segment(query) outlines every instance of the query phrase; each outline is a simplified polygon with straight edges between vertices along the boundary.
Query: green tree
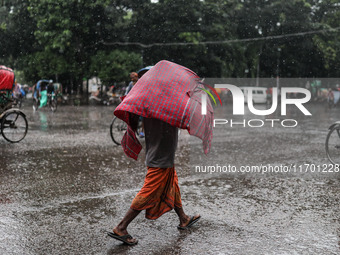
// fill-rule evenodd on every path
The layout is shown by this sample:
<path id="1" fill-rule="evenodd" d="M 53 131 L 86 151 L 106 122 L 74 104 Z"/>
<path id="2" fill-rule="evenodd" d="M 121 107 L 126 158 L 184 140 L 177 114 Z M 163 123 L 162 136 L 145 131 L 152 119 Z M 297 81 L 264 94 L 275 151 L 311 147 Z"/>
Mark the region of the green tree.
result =
<path id="1" fill-rule="evenodd" d="M 114 38 L 120 39 L 117 27 L 121 30 L 125 25 L 124 15 L 126 15 L 126 11 L 123 6 L 119 5 L 119 1 L 113 1 L 99 0 L 95 1 L 75 0 L 68 1 L 56 0 L 29 0 L 29 9 L 32 18 L 36 21 L 37 29 L 34 34 L 37 41 L 41 48 L 40 53 L 31 55 L 36 59 L 31 61 L 39 67 L 43 58 L 48 62 L 52 59 L 52 63 L 45 66 L 46 72 L 53 74 L 57 72 L 64 74 L 68 74 L 71 83 L 76 85 L 72 89 L 81 91 L 81 85 L 83 77 L 90 76 L 89 70 L 91 63 L 91 57 L 95 55 L 97 51 L 103 49 L 102 41 Z"/>
<path id="2" fill-rule="evenodd" d="M 136 53 L 118 50 L 108 52 L 104 51 L 99 51 L 96 55 L 92 57 L 91 61 L 90 72 L 93 75 L 97 76 L 101 79 L 104 84 L 113 84 L 116 82 L 124 81 L 129 78 L 129 73 L 133 71 L 137 71 L 141 67 L 142 63 L 141 55 Z"/>
<path id="3" fill-rule="evenodd" d="M 316 4 L 315 13 L 315 23 L 319 25 L 319 28 L 325 29 L 327 32 L 313 36 L 313 41 L 317 48 L 320 50 L 323 61 L 323 69 L 325 70 L 324 77 L 339 77 L 340 73 L 340 31 L 339 27 L 340 21 L 340 6 L 338 1 L 332 0 L 326 0 L 322 1 L 318 1 Z"/>
<path id="4" fill-rule="evenodd" d="M 234 34 L 235 26 L 232 21 L 232 16 L 235 8 L 237 8 L 237 1 L 231 1 L 221 0 L 215 1 L 185 0 L 174 0 L 170 1 L 164 0 L 157 3 L 151 3 L 147 1 L 141 1 L 138 6 L 132 7 L 133 12 L 131 26 L 133 32 L 129 38 L 130 42 L 138 42 L 154 46 L 144 49 L 140 49 L 143 55 L 144 65 L 151 65 L 163 59 L 167 59 L 188 67 L 195 71 L 202 76 L 215 76 L 219 77 L 224 76 L 237 75 L 239 70 L 237 63 L 241 63 L 238 61 L 239 51 L 243 49 L 238 46 L 232 46 L 225 44 L 202 44 L 203 41 L 234 39 Z"/>
<path id="5" fill-rule="evenodd" d="M 73 90 L 80 90 L 83 78 L 96 74 L 108 82 L 125 80 L 127 73 L 140 67 L 155 64 L 163 58 L 189 67 L 203 77 L 256 77 L 259 71 L 260 77 L 271 77 L 277 75 L 279 65 L 279 76 L 285 77 L 337 76 L 339 72 L 339 29 L 330 32 L 300 36 L 282 36 L 291 34 L 323 29 L 337 28 L 340 20 L 339 5 L 336 0 L 288 0 L 284 1 L 250 0 L 160 0 L 156 3 L 146 0 L 98 0 L 94 1 L 76 0 L 65 1 L 59 0 L 2 0 L 0 8 L 0 62 L 23 71 L 28 79 L 32 81 L 42 78 L 60 79 L 62 83 L 73 84 Z M 139 43 L 153 46 L 143 48 Z M 262 39 L 275 36 L 279 38 Z M 132 42 L 137 45 L 128 45 Z M 220 41 L 233 41 L 227 43 Z"/>
<path id="6" fill-rule="evenodd" d="M 259 62 L 261 77 L 269 77 L 276 76 L 279 68 L 279 75 L 283 77 L 309 77 L 321 74 L 322 59 L 320 57 L 319 51 L 312 40 L 313 35 L 295 36 L 288 36 L 291 34 L 308 32 L 316 29 L 312 21 L 312 5 L 305 0 L 270 1 L 260 0 L 254 1 L 244 1 L 243 6 L 238 13 L 237 20 L 239 24 L 238 31 L 239 38 L 259 38 L 260 40 L 256 40 L 247 44 L 246 57 L 248 61 L 248 65 L 253 77 L 256 69 Z M 272 36 L 279 36 L 275 39 L 261 40 L 260 38 Z"/>
<path id="7" fill-rule="evenodd" d="M 33 33 L 36 29 L 35 24 L 29 16 L 27 8 L 27 1 L 17 0 L 8 0 L 1 3 L 0 8 L 0 62 L 13 68 L 20 69 L 23 65 L 20 59 L 35 51 L 35 42 Z"/>

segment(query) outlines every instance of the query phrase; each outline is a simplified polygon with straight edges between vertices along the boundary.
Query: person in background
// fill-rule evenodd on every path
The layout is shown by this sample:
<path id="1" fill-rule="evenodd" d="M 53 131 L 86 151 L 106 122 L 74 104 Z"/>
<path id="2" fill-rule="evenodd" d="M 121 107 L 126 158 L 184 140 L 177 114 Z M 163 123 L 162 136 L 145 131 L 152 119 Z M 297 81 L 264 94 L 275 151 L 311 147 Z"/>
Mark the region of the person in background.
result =
<path id="1" fill-rule="evenodd" d="M 125 96 L 129 93 L 132 88 L 137 82 L 140 77 L 139 77 L 138 73 L 134 72 L 132 72 L 131 71 L 130 76 L 131 81 L 126 89 L 125 94 Z M 138 134 L 140 138 L 144 138 L 145 134 L 144 133 L 144 124 L 142 124 L 142 129 L 140 133 Z M 140 116 L 141 120 L 139 121 L 142 121 L 142 119 Z"/>
<path id="2" fill-rule="evenodd" d="M 138 74 L 135 72 L 131 72 L 130 74 L 130 78 L 131 80 L 129 84 L 126 89 L 125 94 L 125 96 L 129 93 L 133 86 L 137 83 L 138 79 Z"/>
<path id="3" fill-rule="evenodd" d="M 47 98 L 48 91 L 51 91 L 53 89 L 54 92 L 53 81 L 51 80 L 45 80 L 45 82 L 41 82 L 40 85 L 40 92 L 39 90 L 40 96 L 40 103 L 39 108 L 43 108 L 42 107 L 47 105 L 48 97 Z M 37 85 L 38 87 L 38 84 Z"/>
<path id="4" fill-rule="evenodd" d="M 334 93 L 332 89 L 330 87 L 328 90 L 327 96 L 327 100 L 329 108 L 330 108 L 334 107 L 335 103 L 334 105 Z"/>
<path id="5" fill-rule="evenodd" d="M 40 80 L 32 87 L 33 103 L 33 109 L 36 110 L 36 106 L 37 106 L 40 99 L 40 103 L 39 108 L 43 107 L 42 106 L 46 105 L 47 101 L 46 83 L 50 83 L 52 81 L 50 80 L 46 80 L 42 79 L 44 80 Z"/>

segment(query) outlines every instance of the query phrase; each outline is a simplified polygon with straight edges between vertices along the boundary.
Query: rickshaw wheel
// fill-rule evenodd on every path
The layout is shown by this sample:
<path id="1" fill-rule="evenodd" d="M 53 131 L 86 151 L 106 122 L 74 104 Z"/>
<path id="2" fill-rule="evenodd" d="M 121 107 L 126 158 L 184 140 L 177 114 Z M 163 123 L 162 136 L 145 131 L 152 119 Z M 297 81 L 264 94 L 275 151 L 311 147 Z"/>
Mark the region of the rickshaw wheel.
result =
<path id="1" fill-rule="evenodd" d="M 20 111 L 11 111 L 7 113 L 1 118 L 1 132 L 3 137 L 8 141 L 12 143 L 16 143 L 21 141 L 26 136 L 28 128 L 28 125 L 27 120 L 24 114 Z"/>
<path id="2" fill-rule="evenodd" d="M 120 119 L 115 116 L 112 121 L 112 122 L 110 126 L 110 134 L 112 139 L 115 144 L 120 145 L 121 143 L 121 141 L 124 135 L 127 130 L 127 125 L 124 121 Z"/>

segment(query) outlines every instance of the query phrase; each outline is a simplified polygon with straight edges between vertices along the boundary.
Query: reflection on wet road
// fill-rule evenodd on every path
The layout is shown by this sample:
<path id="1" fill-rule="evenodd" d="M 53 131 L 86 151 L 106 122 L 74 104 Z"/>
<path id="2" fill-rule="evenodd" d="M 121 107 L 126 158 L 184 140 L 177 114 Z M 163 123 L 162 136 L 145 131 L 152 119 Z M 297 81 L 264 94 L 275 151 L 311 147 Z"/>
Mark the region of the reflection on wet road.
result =
<path id="1" fill-rule="evenodd" d="M 328 173 L 253 174 L 245 173 L 195 173 L 195 165 L 230 164 L 239 168 L 243 165 L 280 164 L 328 164 L 323 148 L 328 126 L 339 118 L 338 109 L 327 111 L 321 105 L 309 105 L 313 117 L 305 117 L 292 109 L 285 118 L 297 119 L 297 128 L 270 127 L 256 128 L 233 128 L 221 126 L 215 128 L 211 155 L 204 156 L 200 141 L 189 137 L 186 131 L 181 132 L 176 162 L 184 208 L 189 215 L 198 212 L 203 216 L 196 226 L 184 232 L 177 230 L 177 215 L 172 211 L 155 221 L 146 220 L 142 212 L 129 227 L 129 231 L 140 243 L 134 247 L 124 246 L 106 236 L 105 231 L 109 231 L 120 220 L 143 183 L 146 172 L 143 152 L 137 161 L 129 160 L 123 153 L 121 147 L 114 145 L 109 134 L 109 127 L 113 114 L 113 107 L 82 107 L 60 106 L 55 114 L 44 110 L 34 113 L 30 107 L 23 107 L 29 122 L 29 130 L 25 139 L 19 144 L 10 144 L 0 138 L 0 233 L 0 254 L 188 254 L 340 254 L 339 234 L 340 173 Z M 230 109 L 216 109 L 215 118 L 232 119 Z M 268 116 L 267 118 L 280 118 L 283 116 Z M 248 114 L 245 119 L 255 119 Z"/>

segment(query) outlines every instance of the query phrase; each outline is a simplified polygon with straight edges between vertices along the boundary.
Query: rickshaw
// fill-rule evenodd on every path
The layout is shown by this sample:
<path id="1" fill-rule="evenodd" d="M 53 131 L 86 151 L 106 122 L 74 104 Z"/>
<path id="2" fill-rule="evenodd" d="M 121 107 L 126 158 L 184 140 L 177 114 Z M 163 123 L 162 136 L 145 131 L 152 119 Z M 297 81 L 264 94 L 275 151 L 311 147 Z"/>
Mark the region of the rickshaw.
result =
<path id="1" fill-rule="evenodd" d="M 57 92 L 53 83 L 53 80 L 39 80 L 36 85 L 34 89 L 34 94 L 33 109 L 36 110 L 42 107 L 48 106 L 47 107 L 53 112 L 55 112 L 57 108 L 57 103 L 56 92 Z M 43 97 L 43 92 L 45 92 L 45 93 Z M 43 103 L 40 102 L 43 101 Z"/>
<path id="2" fill-rule="evenodd" d="M 12 93 L 14 82 L 14 74 L 13 70 L 9 68 L 4 66 L 0 66 L 0 127 L 2 136 L 9 142 L 16 143 L 20 141 L 25 137 L 27 133 L 28 127 L 26 116 L 22 111 L 16 108 L 13 108 L 13 102 Z"/>

